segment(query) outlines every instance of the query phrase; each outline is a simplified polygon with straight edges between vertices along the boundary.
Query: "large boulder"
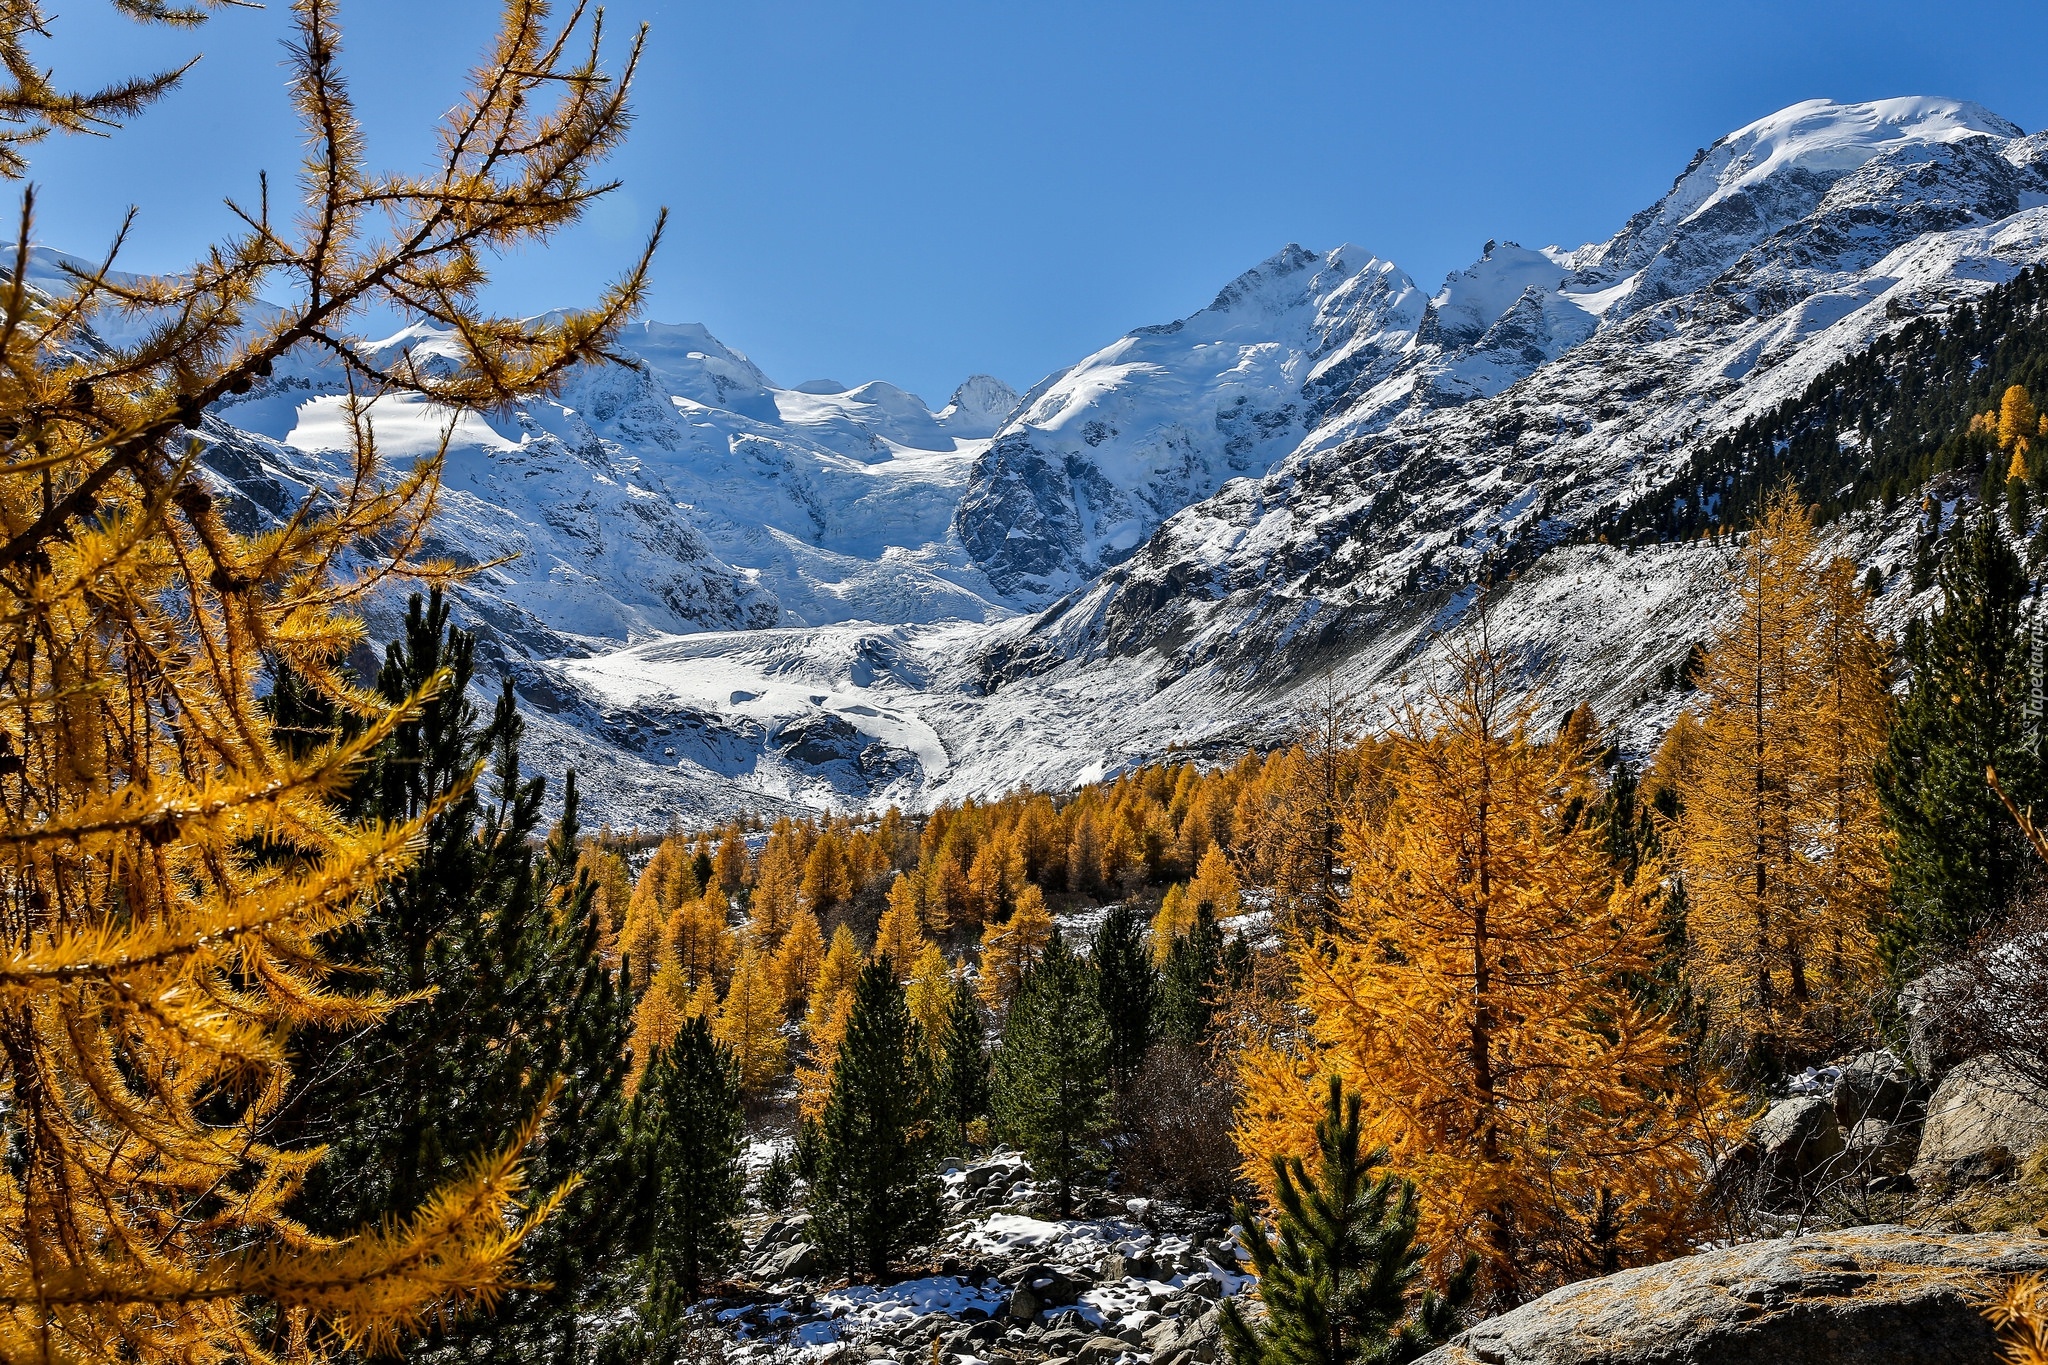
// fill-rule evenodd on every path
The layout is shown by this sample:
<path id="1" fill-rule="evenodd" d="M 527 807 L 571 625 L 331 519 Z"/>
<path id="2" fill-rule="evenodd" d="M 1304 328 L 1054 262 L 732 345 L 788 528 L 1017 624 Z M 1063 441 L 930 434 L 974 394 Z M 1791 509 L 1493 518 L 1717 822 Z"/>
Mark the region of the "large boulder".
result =
<path id="1" fill-rule="evenodd" d="M 765 1283 L 777 1283 L 809 1273 L 819 1267 L 822 1258 L 818 1247 L 808 1242 L 799 1241 L 794 1243 L 764 1252 L 750 1267 L 753 1278 Z"/>
<path id="2" fill-rule="evenodd" d="M 1888 1050 L 1861 1053 L 1840 1070 L 1832 1090 L 1832 1104 L 1838 1125 L 1846 1134 L 1867 1118 L 1890 1124 L 1908 1116 L 1915 1099 L 1914 1078 L 1904 1062 Z"/>
<path id="3" fill-rule="evenodd" d="M 1978 1307 L 1982 1291 L 2001 1277 L 2048 1270 L 2048 1238 L 2005 1234 L 1945 1235 L 1892 1227 L 1871 1228 L 1746 1244 L 1573 1284 L 1476 1326 L 1422 1359 L 1422 1365 L 1844 1365 L 1982 1365 L 1996 1357 L 1996 1335 Z"/>
<path id="4" fill-rule="evenodd" d="M 1787 1099 L 1774 1104 L 1751 1128 L 1747 1141 L 1757 1154 L 1759 1180 L 1767 1195 L 1780 1195 L 1805 1183 L 1845 1149 L 1845 1141 L 1830 1101 L 1816 1096 Z"/>
<path id="5" fill-rule="evenodd" d="M 2048 1141 L 2048 1094 L 2030 1080 L 2013 1072 L 1994 1056 L 1984 1055 L 1960 1063 L 1944 1077 L 1930 1101 L 1913 1170 L 1916 1183 L 1958 1184 L 2007 1173 Z"/>
<path id="6" fill-rule="evenodd" d="M 1919 1136 L 1917 1126 L 1909 1122 L 1889 1123 L 1877 1118 L 1865 1118 L 1854 1125 L 1847 1133 L 1845 1159 L 1850 1170 L 1867 1177 L 1886 1177 L 1903 1175 L 1915 1161 Z"/>

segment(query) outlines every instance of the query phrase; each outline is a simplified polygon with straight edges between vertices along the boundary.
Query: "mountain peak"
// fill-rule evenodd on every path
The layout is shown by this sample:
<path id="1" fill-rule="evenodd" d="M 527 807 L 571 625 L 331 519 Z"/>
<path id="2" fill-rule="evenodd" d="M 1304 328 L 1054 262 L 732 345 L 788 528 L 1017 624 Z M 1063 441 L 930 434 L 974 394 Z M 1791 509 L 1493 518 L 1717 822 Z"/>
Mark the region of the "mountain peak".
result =
<path id="1" fill-rule="evenodd" d="M 1914 143 L 1950 143 L 1981 135 L 2004 139 L 2023 135 L 2023 129 L 1976 103 L 1929 96 L 1908 96 L 1860 103 L 1845 103 L 1819 98 L 1796 103 L 1727 134 L 1702 153 L 1674 185 L 1670 200 L 1687 218 L 1698 215 L 1729 196 L 1791 169 L 1826 176 L 1843 175 L 1894 149 Z"/>
<path id="2" fill-rule="evenodd" d="M 936 415 L 941 422 L 964 429 L 972 428 L 978 433 L 992 434 L 1021 401 L 1020 395 L 1008 384 L 993 376 L 978 373 L 969 376 L 954 391 L 946 407 Z"/>

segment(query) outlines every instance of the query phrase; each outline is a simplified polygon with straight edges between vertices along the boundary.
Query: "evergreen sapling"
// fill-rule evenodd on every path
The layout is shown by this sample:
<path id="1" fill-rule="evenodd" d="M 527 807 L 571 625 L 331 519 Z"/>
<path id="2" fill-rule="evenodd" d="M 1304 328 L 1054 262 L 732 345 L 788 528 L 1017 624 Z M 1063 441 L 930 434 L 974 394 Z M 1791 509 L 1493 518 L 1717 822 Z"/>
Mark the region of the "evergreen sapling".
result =
<path id="1" fill-rule="evenodd" d="M 1416 1245 L 1416 1186 L 1384 1169 L 1386 1149 L 1360 1153 L 1361 1101 L 1357 1095 L 1343 1096 L 1340 1079 L 1332 1076 L 1323 1116 L 1315 1127 L 1319 1160 L 1312 1176 L 1300 1158 L 1273 1157 L 1277 1239 L 1241 1200 L 1235 1208 L 1242 1243 L 1258 1274 L 1265 1321 L 1252 1323 L 1233 1299 L 1222 1303 L 1222 1332 L 1235 1365 L 1405 1365 L 1456 1333 L 1459 1311 L 1472 1296 L 1479 1261 L 1470 1253 L 1441 1295 L 1418 1286 L 1428 1248 Z"/>
<path id="2" fill-rule="evenodd" d="M 972 1144 L 972 1126 L 987 1117 L 990 1109 L 991 1069 L 978 994 L 964 977 L 953 982 L 939 1067 L 937 1102 L 939 1118 L 949 1136 L 958 1141 L 963 1152 Z"/>
<path id="3" fill-rule="evenodd" d="M 1007 1017 L 995 1066 L 995 1112 L 1001 1132 L 1029 1155 L 1035 1172 L 1053 1181 L 1060 1215 L 1071 1213 L 1076 1185 L 1100 1171 L 1106 1161 L 1101 1141 L 1111 1126 L 1107 1074 L 1110 1034 L 1103 1018 L 1092 968 L 1068 950 L 1056 930 L 1041 961 L 1024 975 Z"/>
<path id="4" fill-rule="evenodd" d="M 939 1226 L 938 1186 L 934 1167 L 931 1081 L 926 1051 L 891 960 L 884 955 L 867 964 L 856 979 L 846 1033 L 831 1075 L 829 1095 L 818 1125 L 816 1168 L 809 1195 L 814 1228 L 827 1254 L 843 1267 L 881 1280 L 904 1251 L 929 1243 Z"/>

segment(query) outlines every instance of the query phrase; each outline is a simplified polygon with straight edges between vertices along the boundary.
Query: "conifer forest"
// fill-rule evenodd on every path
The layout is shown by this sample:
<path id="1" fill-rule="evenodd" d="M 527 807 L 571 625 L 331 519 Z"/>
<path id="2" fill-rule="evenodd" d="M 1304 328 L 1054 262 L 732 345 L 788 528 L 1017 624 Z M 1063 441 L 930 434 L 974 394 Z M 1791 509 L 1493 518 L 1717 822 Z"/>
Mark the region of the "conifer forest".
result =
<path id="1" fill-rule="evenodd" d="M 1111 419 L 1046 456 L 1080 366 L 1021 396 L 994 380 L 916 413 L 961 457 L 947 529 L 987 618 L 903 617 L 850 647 L 864 708 L 803 671 L 854 620 L 802 615 L 791 583 L 667 512 L 605 503 L 639 464 L 569 485 L 559 463 L 710 412 L 760 372 L 699 328 L 663 351 L 643 318 L 669 235 L 665 210 L 595 296 L 524 317 L 499 311 L 493 263 L 539 253 L 611 199 L 648 41 L 586 6 L 500 0 L 494 40 L 411 163 L 379 161 L 333 0 L 295 0 L 284 78 L 304 157 L 220 208 L 218 242 L 176 273 L 133 273 L 126 227 L 97 258 L 43 248 L 37 159 L 66 136 L 133 137 L 187 77 L 183 67 L 78 89 L 42 44 L 64 24 L 130 22 L 204 35 L 237 7 L 120 0 L 87 18 L 0 0 L 0 163 L 19 213 L 0 271 L 0 1140 L 0 1363 L 147 1365 L 406 1359 L 527 1365 L 1335 1365 L 1753 1360 L 2048 1360 L 2048 730 L 2048 250 L 2015 256 L 2029 179 L 2001 238 L 1920 295 L 1856 295 L 1863 332 L 1770 353 L 1713 392 L 1627 371 L 1621 353 L 1688 326 L 1750 327 L 1788 283 L 1757 263 L 1844 195 L 2034 171 L 2032 139 L 1975 105 L 1884 100 L 1873 108 L 1930 169 L 1884 181 L 1888 142 L 1788 209 L 1732 138 L 1805 146 L 1770 119 L 1721 140 L 1687 168 L 1777 223 L 1695 288 L 1676 274 L 1706 238 L 1595 277 L 1641 242 L 1648 216 L 1463 336 L 1457 276 L 1428 302 L 1389 264 L 1288 248 L 1187 324 L 1313 270 L 1320 366 L 1287 380 L 1312 417 L 1212 404 L 1233 461 L 1286 425 L 1301 449 L 1174 496 L 1126 499 Z M 556 519 L 630 524 L 686 570 L 629 633 L 558 627 L 518 566 L 543 532 L 474 537 L 494 458 L 559 502 Z M 761 380 L 757 404 L 693 479 L 798 469 L 799 418 L 849 391 Z M 1662 269 L 1654 325 L 1544 320 Z M 705 680 L 634 709 L 602 690 L 619 658 Z M 630 593 L 635 569 L 560 552 L 548 591 Z M 324 407 L 333 449 L 259 429 L 271 401 Z M 820 469 L 940 450 L 860 428 Z M 1565 445 L 1592 432 L 1636 461 L 1611 478 Z M 1147 524 L 1113 555 L 1089 539 L 1115 506 Z M 1434 396 L 1382 422 L 1377 383 Z M 1666 404 L 1654 430 L 1614 427 L 1623 403 Z M 766 721 L 772 685 L 819 696 Z M 1488 241 L 1490 263 L 1565 260 Z M 1117 345 L 1175 346 L 1175 322 Z"/>

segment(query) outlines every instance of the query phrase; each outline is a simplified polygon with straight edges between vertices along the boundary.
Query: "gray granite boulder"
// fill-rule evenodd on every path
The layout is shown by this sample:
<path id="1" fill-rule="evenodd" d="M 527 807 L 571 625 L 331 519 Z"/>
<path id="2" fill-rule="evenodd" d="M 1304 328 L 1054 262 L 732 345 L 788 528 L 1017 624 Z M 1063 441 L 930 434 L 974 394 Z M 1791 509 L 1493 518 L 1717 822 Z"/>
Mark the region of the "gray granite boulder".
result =
<path id="1" fill-rule="evenodd" d="M 1955 967 L 1942 967 L 1910 982 L 1901 991 L 1898 1000 L 1908 1028 L 1908 1053 L 1915 1071 L 1930 1083 L 1937 1082 L 1975 1051 L 1966 1025 L 1973 998 L 1970 978 Z"/>
<path id="2" fill-rule="evenodd" d="M 1983 1365 L 1996 1357 L 1995 1334 L 1977 1306 L 1982 1290 L 2004 1277 L 2048 1269 L 2048 1237 L 2004 1234 L 1950 1235 L 1887 1226 L 1739 1245 L 1570 1285 L 1472 1328 L 1422 1359 L 1423 1365 L 1889 1365 Z"/>
<path id="3" fill-rule="evenodd" d="M 1944 1077 L 1930 1101 L 1912 1173 L 1919 1184 L 1959 1184 L 2008 1173 L 2048 1141 L 2048 1096 L 2033 1082 L 2012 1072 L 1994 1056 L 1984 1055 L 1960 1063 Z"/>
<path id="4" fill-rule="evenodd" d="M 1846 1133 L 1868 1118 L 1892 1124 L 1908 1116 L 1914 1105 L 1914 1078 L 1904 1062 L 1888 1050 L 1861 1053 L 1841 1069 L 1833 1088 L 1831 1098 L 1838 1125 Z"/>
<path id="5" fill-rule="evenodd" d="M 1916 1159 L 1919 1137 L 1917 1125 L 1910 1122 L 1889 1123 L 1875 1117 L 1862 1119 L 1847 1133 L 1845 1158 L 1851 1171 L 1866 1176 L 1890 1176 L 1904 1174 Z"/>
<path id="6" fill-rule="evenodd" d="M 1778 1197 L 1804 1184 L 1844 1150 L 1845 1142 L 1831 1102 L 1816 1096 L 1783 1100 L 1773 1105 L 1751 1128 L 1746 1141 L 1756 1154 L 1761 1187 L 1767 1197 Z"/>

